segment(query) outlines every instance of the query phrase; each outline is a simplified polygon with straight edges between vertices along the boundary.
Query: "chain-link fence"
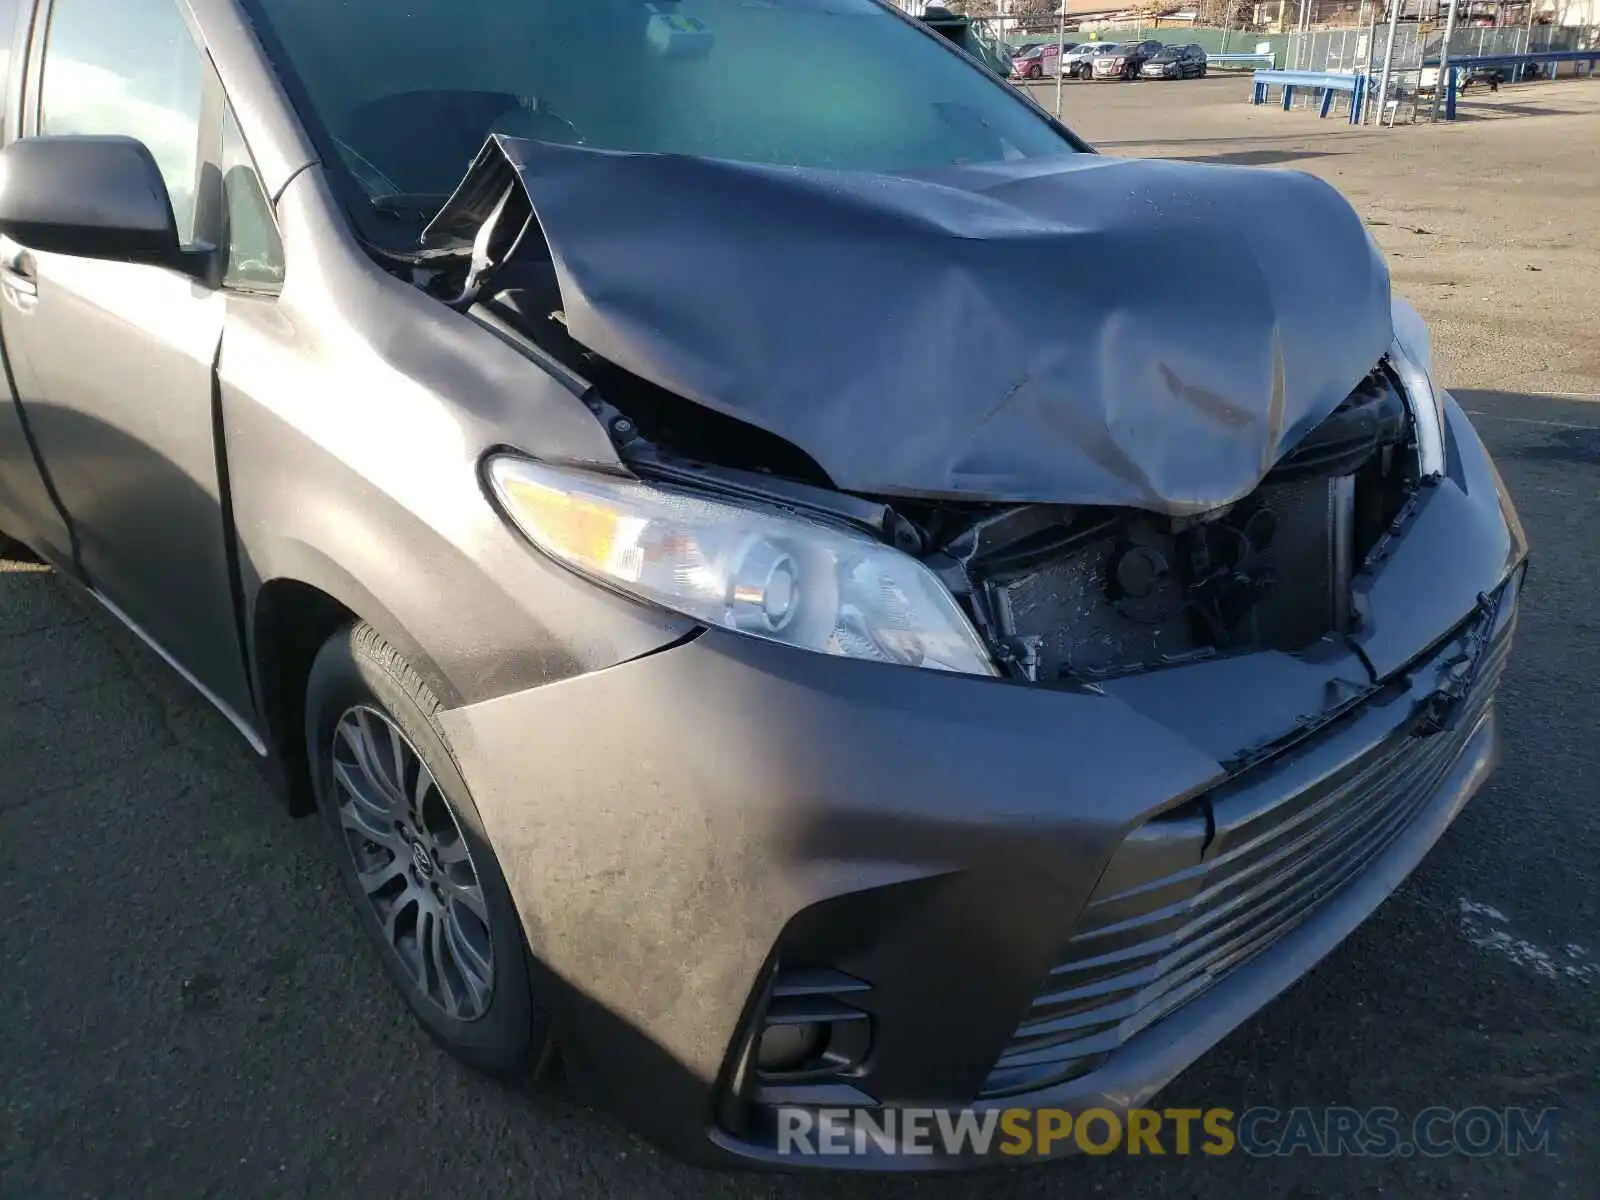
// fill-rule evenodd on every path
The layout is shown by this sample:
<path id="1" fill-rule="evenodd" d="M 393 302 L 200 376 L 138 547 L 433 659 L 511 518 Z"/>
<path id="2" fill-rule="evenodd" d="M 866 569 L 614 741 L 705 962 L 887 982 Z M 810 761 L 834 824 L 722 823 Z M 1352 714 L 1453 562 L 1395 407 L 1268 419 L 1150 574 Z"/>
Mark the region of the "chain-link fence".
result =
<path id="1" fill-rule="evenodd" d="M 1432 115 L 1432 95 L 1438 81 L 1438 69 L 1423 64 L 1438 62 L 1445 37 L 1437 27 L 1423 34 L 1415 24 L 1397 26 L 1389 75 L 1387 104 L 1381 103 L 1376 91 L 1383 79 L 1388 41 L 1388 25 L 1380 22 L 1361 28 L 1325 30 L 1290 35 L 1282 66 L 1289 69 L 1367 74 L 1370 78 L 1369 120 L 1391 123 L 1408 121 Z M 1536 25 L 1532 27 L 1468 27 L 1455 29 L 1450 39 L 1449 58 L 1585 49 L 1600 46 L 1600 27 L 1571 27 Z M 1308 94 L 1300 103 L 1312 102 Z"/>
<path id="2" fill-rule="evenodd" d="M 1357 71 L 1374 66 L 1381 71 L 1387 38 L 1387 24 L 1379 23 L 1374 27 L 1325 30 L 1290 35 L 1285 66 L 1290 69 L 1333 71 Z M 1530 31 L 1527 27 L 1457 28 L 1450 39 L 1450 57 L 1584 49 L 1600 43 L 1600 28 L 1566 27 L 1535 25 Z M 1395 67 L 1419 68 L 1424 60 L 1438 58 L 1444 35 L 1436 29 L 1421 35 L 1415 25 L 1402 25 L 1396 29 Z"/>

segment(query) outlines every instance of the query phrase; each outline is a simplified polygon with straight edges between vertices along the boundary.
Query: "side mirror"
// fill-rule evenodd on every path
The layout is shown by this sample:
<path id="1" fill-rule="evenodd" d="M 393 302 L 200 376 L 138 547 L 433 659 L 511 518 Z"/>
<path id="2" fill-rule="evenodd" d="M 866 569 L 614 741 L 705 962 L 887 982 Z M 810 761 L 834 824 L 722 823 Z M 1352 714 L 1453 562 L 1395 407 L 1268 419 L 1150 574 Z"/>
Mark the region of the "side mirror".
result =
<path id="1" fill-rule="evenodd" d="M 0 151 L 0 233 L 27 248 L 44 252 L 165 267 L 196 275 L 209 254 L 186 251 L 181 247 L 171 200 L 164 180 L 150 150 L 137 139 L 117 136 L 46 136 L 17 140 Z"/>

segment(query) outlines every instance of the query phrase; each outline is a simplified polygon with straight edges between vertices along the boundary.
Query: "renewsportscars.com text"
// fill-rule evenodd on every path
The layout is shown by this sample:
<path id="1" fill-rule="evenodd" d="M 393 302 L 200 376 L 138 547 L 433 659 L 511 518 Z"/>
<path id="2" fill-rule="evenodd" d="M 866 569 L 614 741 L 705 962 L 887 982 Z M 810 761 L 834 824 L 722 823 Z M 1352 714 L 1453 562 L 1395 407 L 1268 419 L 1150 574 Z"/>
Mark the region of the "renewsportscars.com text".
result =
<path id="1" fill-rule="evenodd" d="M 1282 1109 L 1255 1106 L 1241 1111 L 1226 1108 L 1090 1109 L 1076 1113 L 1060 1109 L 953 1110 L 939 1109 L 778 1109 L 778 1152 L 795 1156 L 846 1156 L 875 1154 L 1029 1158 L 1076 1153 L 1092 1155 L 1209 1156 L 1415 1157 L 1555 1154 L 1560 1113 L 1555 1109 L 1429 1107 L 1409 1115 L 1388 1107 L 1361 1109 L 1329 1106 Z"/>

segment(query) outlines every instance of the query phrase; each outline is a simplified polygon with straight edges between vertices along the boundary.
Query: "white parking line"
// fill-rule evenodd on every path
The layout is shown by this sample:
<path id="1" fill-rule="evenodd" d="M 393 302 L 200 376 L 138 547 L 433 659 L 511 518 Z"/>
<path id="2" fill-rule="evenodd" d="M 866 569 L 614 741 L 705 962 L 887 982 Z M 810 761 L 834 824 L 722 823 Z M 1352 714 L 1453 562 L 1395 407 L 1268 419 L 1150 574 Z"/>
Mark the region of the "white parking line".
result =
<path id="1" fill-rule="evenodd" d="M 1513 963 L 1547 979 L 1590 984 L 1600 977 L 1600 965 L 1594 961 L 1586 947 L 1575 943 L 1566 944 L 1556 951 L 1550 951 L 1514 935 L 1509 928 L 1509 919 L 1505 913 L 1492 906 L 1462 896 L 1457 902 L 1461 935 L 1475 948 L 1506 958 Z"/>
<path id="2" fill-rule="evenodd" d="M 1556 428 L 1583 430 L 1592 430 L 1600 427 L 1589 424 L 1545 420 L 1512 416 L 1480 410 L 1467 409 L 1468 415 L 1528 425 Z"/>

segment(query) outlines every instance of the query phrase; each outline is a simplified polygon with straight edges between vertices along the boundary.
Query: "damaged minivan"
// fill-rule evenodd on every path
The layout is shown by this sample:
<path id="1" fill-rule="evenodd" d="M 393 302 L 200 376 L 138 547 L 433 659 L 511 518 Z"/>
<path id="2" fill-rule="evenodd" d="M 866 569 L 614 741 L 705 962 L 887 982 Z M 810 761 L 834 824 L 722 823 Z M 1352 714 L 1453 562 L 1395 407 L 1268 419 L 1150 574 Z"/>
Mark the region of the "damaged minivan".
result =
<path id="1" fill-rule="evenodd" d="M 1362 222 L 1334 189 L 1301 172 L 1103 157 L 927 25 L 870 0 L 0 0 L 11 23 L 0 167 L 0 525 L 134 630 L 240 730 L 297 814 L 319 814 L 357 919 L 418 1020 L 444 1047 L 489 1073 L 560 1057 L 572 1082 L 674 1153 L 712 1163 L 780 1163 L 783 1110 L 1138 1106 L 1333 948 L 1402 881 L 1497 763 L 1496 691 L 1511 643 L 1528 546 L 1505 487 L 1466 416 L 1433 376 L 1427 329 L 1400 299 Z M 1082 289 L 1063 270 L 1084 257 L 1187 262 L 1204 287 L 1157 290 L 1114 270 Z M 904 1165 L 876 1142 L 846 1166 Z"/>

